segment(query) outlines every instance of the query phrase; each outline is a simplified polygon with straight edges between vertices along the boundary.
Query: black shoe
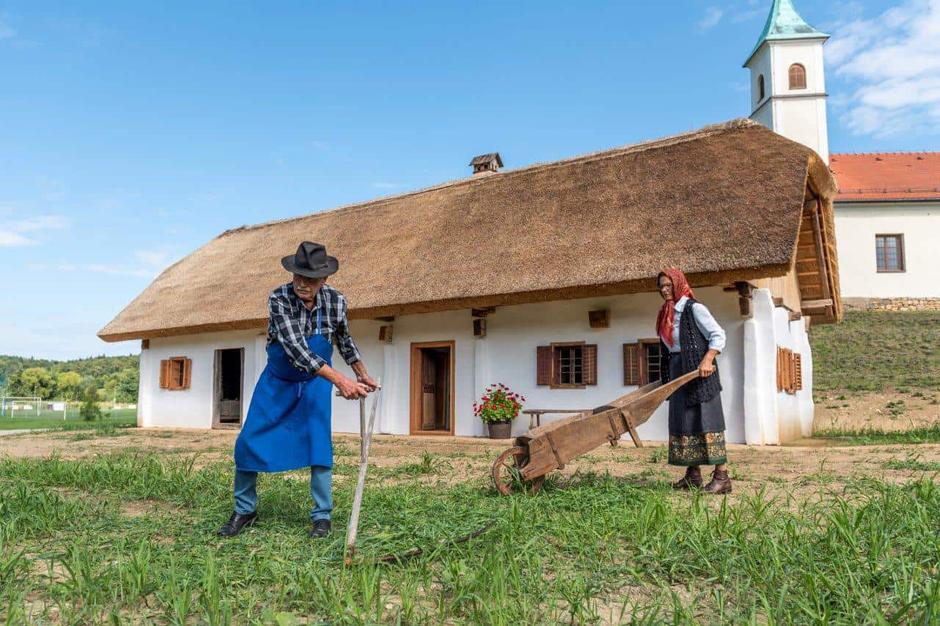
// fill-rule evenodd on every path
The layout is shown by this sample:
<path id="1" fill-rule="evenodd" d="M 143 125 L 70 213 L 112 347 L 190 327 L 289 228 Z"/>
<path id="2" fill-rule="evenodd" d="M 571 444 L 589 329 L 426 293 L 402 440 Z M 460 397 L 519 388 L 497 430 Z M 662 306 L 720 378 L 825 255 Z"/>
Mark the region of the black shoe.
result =
<path id="1" fill-rule="evenodd" d="M 321 519 L 313 522 L 312 528 L 309 534 L 310 538 L 323 538 L 331 532 L 331 521 L 327 519 Z"/>
<path id="2" fill-rule="evenodd" d="M 257 513 L 253 512 L 248 514 L 243 514 L 233 513 L 227 522 L 219 530 L 217 534 L 221 537 L 232 537 L 238 535 L 244 528 L 253 525 L 257 519 Z"/>

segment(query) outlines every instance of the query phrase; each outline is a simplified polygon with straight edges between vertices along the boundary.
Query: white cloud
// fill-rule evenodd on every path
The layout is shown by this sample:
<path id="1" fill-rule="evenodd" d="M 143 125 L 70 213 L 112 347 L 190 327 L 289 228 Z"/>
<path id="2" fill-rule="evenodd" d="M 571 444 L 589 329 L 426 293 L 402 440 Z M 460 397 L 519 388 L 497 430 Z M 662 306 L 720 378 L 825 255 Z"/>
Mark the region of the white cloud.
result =
<path id="1" fill-rule="evenodd" d="M 720 8 L 715 6 L 710 6 L 706 9 L 704 17 L 699 21 L 698 26 L 701 30 L 707 30 L 717 26 L 725 12 Z"/>
<path id="2" fill-rule="evenodd" d="M 404 187 L 404 184 L 400 183 L 384 181 L 375 181 L 371 183 L 371 187 L 377 189 L 398 189 Z"/>
<path id="3" fill-rule="evenodd" d="M 35 239 L 26 235 L 26 233 L 37 233 L 48 230 L 65 228 L 68 224 L 68 220 L 62 216 L 54 215 L 43 215 L 23 219 L 0 222 L 0 247 L 10 247 L 34 245 L 39 242 Z"/>
<path id="4" fill-rule="evenodd" d="M 34 243 L 33 241 L 15 232 L 0 230 L 0 247 L 13 247 L 30 245 Z"/>
<path id="5" fill-rule="evenodd" d="M 170 255 L 166 250 L 138 250 L 133 253 L 133 260 L 125 263 L 105 263 L 87 264 L 81 268 L 85 271 L 110 275 L 131 276 L 150 278 L 155 277 L 169 265 Z"/>
<path id="6" fill-rule="evenodd" d="M 16 36 L 16 32 L 7 22 L 0 18 L 0 40 L 6 39 L 10 39 Z"/>
<path id="7" fill-rule="evenodd" d="M 839 77 L 853 84 L 852 96 L 841 108 L 841 119 L 852 133 L 880 137 L 913 132 L 937 132 L 940 127 L 940 0 L 908 0 L 872 19 L 858 19 L 838 24 L 834 27 L 833 37 L 826 49 L 826 58 Z"/>

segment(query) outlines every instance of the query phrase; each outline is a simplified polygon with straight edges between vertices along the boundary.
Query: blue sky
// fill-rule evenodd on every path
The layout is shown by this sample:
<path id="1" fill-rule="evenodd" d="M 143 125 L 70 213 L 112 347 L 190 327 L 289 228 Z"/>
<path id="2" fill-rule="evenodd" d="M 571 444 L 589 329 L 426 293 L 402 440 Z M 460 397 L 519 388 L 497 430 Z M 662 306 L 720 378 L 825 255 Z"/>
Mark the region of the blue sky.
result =
<path id="1" fill-rule="evenodd" d="M 510 168 L 680 132 L 748 114 L 748 74 L 741 66 L 762 28 L 771 0 L 672 0 L 668 2 L 552 2 L 60 2 L 0 1 L 0 353 L 57 358 L 138 352 L 138 343 L 105 344 L 94 334 L 164 268 L 229 227 L 302 214 L 465 176 L 471 156 L 498 149 Z M 852 1 L 796 0 L 809 23 L 834 34 L 828 70 L 832 151 L 940 150 L 940 0 Z"/>

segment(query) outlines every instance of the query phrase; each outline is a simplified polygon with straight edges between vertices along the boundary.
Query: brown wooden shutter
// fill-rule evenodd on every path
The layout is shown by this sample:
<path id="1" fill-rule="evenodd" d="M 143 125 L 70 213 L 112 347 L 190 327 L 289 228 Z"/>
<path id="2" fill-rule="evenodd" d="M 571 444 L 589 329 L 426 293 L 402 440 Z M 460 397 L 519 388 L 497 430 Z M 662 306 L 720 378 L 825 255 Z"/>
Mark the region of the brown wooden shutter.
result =
<path id="1" fill-rule="evenodd" d="M 798 353 L 793 353 L 793 388 L 794 392 L 803 390 L 802 371 L 802 355 Z"/>
<path id="2" fill-rule="evenodd" d="M 640 344 L 636 343 L 632 344 L 623 344 L 623 359 L 624 381 L 624 386 L 639 386 L 641 383 L 641 355 Z"/>
<path id="3" fill-rule="evenodd" d="M 192 361 L 188 358 L 184 358 L 182 361 L 183 374 L 182 378 L 183 382 L 181 389 L 189 389 L 191 384 L 191 365 Z"/>
<path id="4" fill-rule="evenodd" d="M 780 392 L 785 391 L 784 372 L 785 368 L 784 357 L 784 349 L 777 346 L 776 363 L 776 373 L 777 391 Z"/>
<path id="5" fill-rule="evenodd" d="M 169 389 L 170 371 L 170 360 L 166 359 L 160 361 L 160 389 Z"/>
<path id="6" fill-rule="evenodd" d="M 583 379 L 585 385 L 597 385 L 597 345 L 585 345 L 583 348 L 583 363 L 582 367 Z"/>
<path id="7" fill-rule="evenodd" d="M 537 346 L 537 385 L 552 385 L 552 377 L 553 351 L 551 346 Z"/>

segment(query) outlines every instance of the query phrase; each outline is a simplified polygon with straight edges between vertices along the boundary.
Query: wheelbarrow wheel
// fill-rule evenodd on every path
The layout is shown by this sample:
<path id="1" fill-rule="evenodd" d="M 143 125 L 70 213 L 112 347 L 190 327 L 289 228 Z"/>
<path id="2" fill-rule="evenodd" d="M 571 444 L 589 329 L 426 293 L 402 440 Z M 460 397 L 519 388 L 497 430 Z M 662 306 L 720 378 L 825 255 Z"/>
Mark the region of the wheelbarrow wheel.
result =
<path id="1" fill-rule="evenodd" d="M 528 481 L 522 477 L 521 470 L 529 461 L 528 450 L 520 446 L 514 446 L 502 452 L 494 462 L 492 469 L 493 480 L 498 491 L 504 495 L 510 495 L 515 492 L 526 491 L 534 493 L 540 490 L 544 482 L 544 476 L 540 476 Z"/>

